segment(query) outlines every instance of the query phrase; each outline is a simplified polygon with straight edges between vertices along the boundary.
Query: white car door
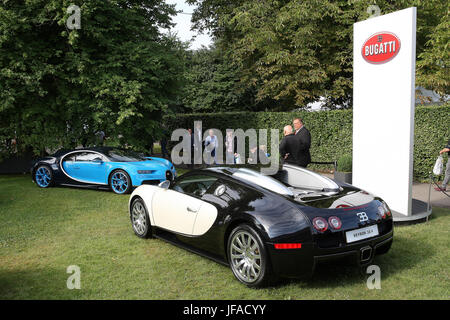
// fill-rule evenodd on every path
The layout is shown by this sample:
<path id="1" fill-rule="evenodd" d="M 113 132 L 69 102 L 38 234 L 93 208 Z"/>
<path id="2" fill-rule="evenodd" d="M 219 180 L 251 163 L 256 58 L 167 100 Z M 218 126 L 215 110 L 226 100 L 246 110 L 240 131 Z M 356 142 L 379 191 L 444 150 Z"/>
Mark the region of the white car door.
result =
<path id="1" fill-rule="evenodd" d="M 154 195 L 152 201 L 152 209 L 155 226 L 171 231 L 187 235 L 197 236 L 206 232 L 213 224 L 217 216 L 217 208 L 213 205 L 198 198 L 205 192 L 212 183 L 217 179 L 212 177 L 210 180 L 205 180 L 205 176 L 191 176 L 182 180 L 175 186 L 174 190 L 159 188 Z"/>
<path id="2" fill-rule="evenodd" d="M 154 194 L 152 204 L 154 221 L 156 226 L 179 233 L 191 235 L 198 211 L 199 211 L 202 204 L 202 201 L 188 195 L 168 189 L 160 189 Z"/>

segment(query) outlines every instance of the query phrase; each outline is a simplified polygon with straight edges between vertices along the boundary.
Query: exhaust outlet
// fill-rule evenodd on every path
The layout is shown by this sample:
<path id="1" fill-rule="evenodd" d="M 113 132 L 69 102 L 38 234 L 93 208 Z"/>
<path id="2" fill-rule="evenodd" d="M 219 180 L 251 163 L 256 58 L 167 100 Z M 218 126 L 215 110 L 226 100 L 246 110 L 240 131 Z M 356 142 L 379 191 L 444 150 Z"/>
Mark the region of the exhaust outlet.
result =
<path id="1" fill-rule="evenodd" d="M 370 260 L 372 256 L 372 248 L 369 246 L 368 246 L 360 249 L 360 261 L 362 262 L 366 262 Z"/>

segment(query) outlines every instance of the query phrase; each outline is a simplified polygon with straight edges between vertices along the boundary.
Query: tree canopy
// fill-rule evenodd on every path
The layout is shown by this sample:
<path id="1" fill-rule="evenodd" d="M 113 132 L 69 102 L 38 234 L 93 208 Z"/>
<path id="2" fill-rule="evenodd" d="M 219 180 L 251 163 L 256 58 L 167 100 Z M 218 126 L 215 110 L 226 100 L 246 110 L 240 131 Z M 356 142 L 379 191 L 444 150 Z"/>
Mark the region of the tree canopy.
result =
<path id="1" fill-rule="evenodd" d="M 190 112 L 214 112 L 218 111 L 223 112 L 248 110 L 249 111 L 274 110 L 276 106 L 277 101 L 267 100 L 260 102 L 255 101 L 255 95 L 256 91 L 254 87 L 243 87 L 240 82 L 240 77 L 239 68 L 233 61 L 226 52 L 213 46 L 211 47 L 187 52 L 186 57 L 185 85 L 181 93 L 182 99 L 182 104 L 185 111 Z"/>
<path id="2" fill-rule="evenodd" d="M 174 6 L 168 5 L 162 0 L 86 0 L 82 1 L 41 0 L 1 1 L 0 10 L 0 141 L 16 137 L 21 146 L 32 146 L 37 153 L 47 148 L 74 147 L 84 142 L 88 144 L 93 142 L 95 132 L 101 130 L 111 137 L 122 136 L 122 142 L 141 148 L 148 146 L 150 138 L 160 135 L 160 119 L 174 101 L 182 82 L 179 75 L 184 71 L 182 59 L 184 48 L 176 39 L 161 32 L 159 28 L 168 28 L 172 25 L 171 16 L 175 14 Z M 81 16 L 81 29 L 67 29 L 66 22 L 72 13 L 66 9 L 72 4 L 79 5 Z"/>
<path id="3" fill-rule="evenodd" d="M 30 147 L 38 154 L 44 150 L 93 144 L 96 132 L 104 131 L 108 137 L 118 138 L 117 143 L 148 150 L 151 143 L 162 135 L 162 116 L 175 112 L 263 111 L 289 111 L 296 108 L 303 108 L 310 102 L 325 98 L 329 108 L 337 106 L 351 107 L 352 93 L 352 50 L 353 23 L 370 18 L 372 5 L 376 3 L 382 14 L 413 6 L 418 7 L 417 38 L 417 84 L 444 94 L 449 94 L 450 77 L 448 48 L 450 37 L 449 4 L 447 0 L 257 0 L 185 0 L 197 6 L 192 18 L 196 30 L 210 33 L 215 38 L 214 47 L 191 51 L 173 35 L 160 31 L 173 27 L 171 17 L 177 13 L 174 6 L 161 0 L 3 0 L 0 5 L 0 146 L 14 137 L 22 148 Z M 79 6 L 81 21 L 80 29 L 72 29 L 65 24 L 74 15 L 68 8 L 72 5 Z"/>
<path id="4" fill-rule="evenodd" d="M 374 13 L 371 9 L 375 3 L 383 14 L 413 6 L 418 7 L 417 37 L 417 84 L 447 94 L 450 82 L 448 68 L 449 21 L 448 17 L 449 5 L 447 0 L 379 0 L 375 2 L 371 0 L 310 0 L 306 1 L 292 0 L 262 0 L 258 1 L 240 0 L 235 1 L 215 0 L 186 0 L 197 6 L 192 19 L 197 30 L 210 33 L 218 40 L 219 48 L 229 53 L 235 63 L 239 65 L 241 85 L 256 88 L 256 101 L 263 101 L 269 98 L 282 102 L 287 110 L 297 107 L 303 107 L 309 102 L 325 97 L 331 107 L 337 104 L 351 106 L 352 84 L 352 27 L 355 22 L 367 19 Z"/>

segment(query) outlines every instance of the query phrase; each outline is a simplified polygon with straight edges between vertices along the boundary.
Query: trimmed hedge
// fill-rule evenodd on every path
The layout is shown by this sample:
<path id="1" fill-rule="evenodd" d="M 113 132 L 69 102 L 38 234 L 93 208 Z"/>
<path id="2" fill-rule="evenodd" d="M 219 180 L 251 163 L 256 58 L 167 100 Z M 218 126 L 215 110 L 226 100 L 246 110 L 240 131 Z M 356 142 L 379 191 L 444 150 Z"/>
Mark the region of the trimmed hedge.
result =
<path id="1" fill-rule="evenodd" d="M 313 161 L 335 161 L 345 154 L 352 154 L 352 125 L 353 117 L 352 110 L 333 110 L 314 112 L 303 111 L 289 112 L 240 112 L 196 114 L 179 114 L 174 117 L 169 117 L 165 119 L 170 132 L 178 128 L 193 128 L 196 120 L 202 120 L 203 130 L 213 128 L 220 129 L 224 134 L 226 129 L 279 129 L 280 141 L 282 137 L 283 127 L 287 124 L 292 124 L 292 120 L 296 117 L 302 118 L 312 137 L 311 153 Z M 450 137 L 450 104 L 438 106 L 425 106 L 416 107 L 415 118 L 414 172 L 414 180 L 426 180 L 433 166 L 439 151 L 443 148 Z M 268 145 L 270 148 L 270 131 L 268 131 Z M 380 130 L 384 129 L 380 124 Z"/>

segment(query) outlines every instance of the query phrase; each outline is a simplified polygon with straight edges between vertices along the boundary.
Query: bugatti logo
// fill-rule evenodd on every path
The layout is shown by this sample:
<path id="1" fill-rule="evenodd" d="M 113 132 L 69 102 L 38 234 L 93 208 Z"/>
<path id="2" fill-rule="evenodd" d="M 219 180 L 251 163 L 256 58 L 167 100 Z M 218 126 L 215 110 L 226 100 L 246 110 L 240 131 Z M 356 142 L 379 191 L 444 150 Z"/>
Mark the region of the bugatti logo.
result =
<path id="1" fill-rule="evenodd" d="M 225 193 L 226 189 L 225 185 L 221 185 L 218 187 L 217 188 L 214 193 L 215 196 L 219 197 Z"/>
<path id="2" fill-rule="evenodd" d="M 359 216 L 360 222 L 363 222 L 368 221 L 368 217 L 366 213 L 364 212 L 359 212 L 361 213 L 357 213 L 358 218 Z"/>
<path id="3" fill-rule="evenodd" d="M 374 64 L 380 64 L 385 63 L 393 59 L 397 55 L 400 50 L 401 44 L 399 38 L 395 34 L 388 32 L 383 32 L 381 33 L 377 33 L 368 38 L 363 44 L 361 52 L 364 59 L 368 62 Z"/>

